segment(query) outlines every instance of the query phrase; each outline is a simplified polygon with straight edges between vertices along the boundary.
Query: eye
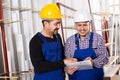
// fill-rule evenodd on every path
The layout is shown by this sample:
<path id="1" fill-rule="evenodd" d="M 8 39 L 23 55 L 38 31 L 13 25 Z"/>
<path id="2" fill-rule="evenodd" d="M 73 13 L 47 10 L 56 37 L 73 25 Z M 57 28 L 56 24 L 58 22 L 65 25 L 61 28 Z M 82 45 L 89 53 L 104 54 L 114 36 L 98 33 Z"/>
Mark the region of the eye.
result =
<path id="1" fill-rule="evenodd" d="M 58 22 L 54 24 L 56 26 L 61 24 L 62 23 Z"/>
<path id="2" fill-rule="evenodd" d="M 83 26 L 87 26 L 87 24 L 83 24 Z"/>
<path id="3" fill-rule="evenodd" d="M 78 24 L 78 26 L 83 26 L 80 24 Z"/>
<path id="4" fill-rule="evenodd" d="M 78 24 L 78 26 L 87 26 L 87 24 Z"/>

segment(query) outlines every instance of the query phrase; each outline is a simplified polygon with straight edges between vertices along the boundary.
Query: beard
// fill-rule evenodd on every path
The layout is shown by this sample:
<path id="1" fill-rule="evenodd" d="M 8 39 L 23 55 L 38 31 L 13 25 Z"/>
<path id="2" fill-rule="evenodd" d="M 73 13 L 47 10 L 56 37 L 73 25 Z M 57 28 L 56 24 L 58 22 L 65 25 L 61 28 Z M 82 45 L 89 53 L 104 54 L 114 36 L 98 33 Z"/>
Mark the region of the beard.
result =
<path id="1" fill-rule="evenodd" d="M 54 31 L 54 34 L 58 34 L 58 30 L 60 29 L 56 28 Z"/>

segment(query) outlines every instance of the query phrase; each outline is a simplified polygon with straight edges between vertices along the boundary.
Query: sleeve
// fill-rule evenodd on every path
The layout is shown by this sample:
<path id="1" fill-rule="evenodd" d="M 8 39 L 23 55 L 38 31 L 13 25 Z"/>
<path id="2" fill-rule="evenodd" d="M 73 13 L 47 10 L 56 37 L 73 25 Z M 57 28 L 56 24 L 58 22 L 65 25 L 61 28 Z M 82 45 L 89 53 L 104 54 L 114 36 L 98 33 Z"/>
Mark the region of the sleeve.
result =
<path id="1" fill-rule="evenodd" d="M 68 39 L 65 44 L 65 57 L 67 58 L 71 57 L 70 54 L 71 54 L 70 51 L 71 50 L 70 47 L 70 43 L 69 45 L 70 41 Z"/>
<path id="2" fill-rule="evenodd" d="M 102 37 L 99 37 L 97 43 L 97 49 L 96 47 L 95 52 L 97 56 L 98 57 L 94 59 L 94 66 L 99 68 L 104 66 L 104 65 L 108 63 L 108 53 L 104 43 L 104 41 Z"/>
<path id="3" fill-rule="evenodd" d="M 36 37 L 32 38 L 29 44 L 30 51 L 30 55 L 31 61 L 33 65 L 35 73 L 42 73 L 47 72 L 61 68 L 65 67 L 64 66 L 64 64 L 63 60 L 58 61 L 54 62 L 49 62 L 45 61 L 45 60 L 41 52 L 42 42 L 42 41 L 39 37 L 35 36 Z"/>
<path id="4" fill-rule="evenodd" d="M 71 38 L 68 38 L 65 44 L 65 57 L 68 58 L 73 57 L 74 56 L 74 52 L 76 48 L 75 41 L 74 43 L 75 39 L 74 37 L 69 37 Z"/>

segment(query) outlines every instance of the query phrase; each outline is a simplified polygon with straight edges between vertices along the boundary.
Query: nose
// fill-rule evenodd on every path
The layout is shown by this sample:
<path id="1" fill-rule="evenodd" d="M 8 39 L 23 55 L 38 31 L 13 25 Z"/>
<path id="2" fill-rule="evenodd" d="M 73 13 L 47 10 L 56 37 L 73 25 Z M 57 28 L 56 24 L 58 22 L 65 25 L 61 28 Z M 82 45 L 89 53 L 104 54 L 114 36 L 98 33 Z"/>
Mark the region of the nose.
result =
<path id="1" fill-rule="evenodd" d="M 57 23 L 57 28 L 60 28 L 61 26 L 60 22 L 58 25 Z"/>
<path id="2" fill-rule="evenodd" d="M 80 29 L 83 30 L 84 28 L 84 26 L 81 26 Z"/>

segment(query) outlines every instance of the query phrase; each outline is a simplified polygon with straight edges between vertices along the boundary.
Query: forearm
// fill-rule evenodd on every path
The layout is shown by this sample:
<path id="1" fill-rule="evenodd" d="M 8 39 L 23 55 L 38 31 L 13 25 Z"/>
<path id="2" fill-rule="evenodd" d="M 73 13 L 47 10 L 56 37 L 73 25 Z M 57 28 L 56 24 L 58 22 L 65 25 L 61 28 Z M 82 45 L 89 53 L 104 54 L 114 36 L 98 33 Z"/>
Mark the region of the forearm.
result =
<path id="1" fill-rule="evenodd" d="M 98 57 L 95 59 L 93 61 L 94 64 L 92 64 L 96 67 L 100 68 L 104 66 L 104 65 L 108 63 L 108 58 L 104 56 L 99 56 L 101 57 Z"/>
<path id="2" fill-rule="evenodd" d="M 101 50 L 100 51 L 100 47 L 96 52 L 97 54 L 97 58 L 93 59 L 94 66 L 99 68 L 104 66 L 104 65 L 108 63 L 108 53 L 106 49 L 107 48 L 105 48 Z"/>
<path id="3" fill-rule="evenodd" d="M 103 67 L 104 65 L 108 63 L 108 59 L 109 55 L 108 57 L 108 52 L 105 46 L 104 41 L 102 37 L 99 37 L 98 42 L 97 40 L 97 45 L 94 50 L 96 54 L 97 58 L 96 58 L 93 60 L 94 64 L 94 66 L 100 68 L 98 67 Z"/>
<path id="4" fill-rule="evenodd" d="M 36 74 L 37 73 L 42 73 L 51 71 L 59 69 L 62 69 L 64 66 L 64 64 L 62 60 L 61 61 L 51 62 L 42 61 L 38 63 L 36 62 L 33 63 L 34 69 Z"/>

